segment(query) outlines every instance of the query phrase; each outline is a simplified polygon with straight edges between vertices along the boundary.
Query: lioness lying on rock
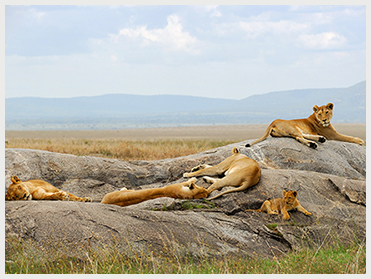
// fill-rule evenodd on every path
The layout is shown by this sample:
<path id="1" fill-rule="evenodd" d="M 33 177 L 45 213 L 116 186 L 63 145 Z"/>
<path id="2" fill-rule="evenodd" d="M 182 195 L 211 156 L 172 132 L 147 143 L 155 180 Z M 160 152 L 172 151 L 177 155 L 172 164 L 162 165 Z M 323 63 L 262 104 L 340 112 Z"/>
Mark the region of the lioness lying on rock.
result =
<path id="1" fill-rule="evenodd" d="M 277 198 L 270 200 L 265 200 L 260 209 L 255 210 L 251 210 L 249 209 L 245 211 L 250 211 L 265 212 L 269 214 L 274 214 L 278 215 L 280 211 L 282 213 L 285 220 L 289 220 L 290 216 L 287 212 L 295 209 L 307 215 L 311 215 L 312 214 L 302 207 L 297 199 L 297 191 L 287 191 L 283 190 L 283 198 Z"/>
<path id="2" fill-rule="evenodd" d="M 365 145 L 365 143 L 362 139 L 355 137 L 343 135 L 338 133 L 331 124 L 330 121 L 333 115 L 333 110 L 334 104 L 330 103 L 319 107 L 316 104 L 313 108 L 314 113 L 305 119 L 283 120 L 279 119 L 275 120 L 270 124 L 262 137 L 250 144 L 246 144 L 246 147 L 249 147 L 264 140 L 270 135 L 274 137 L 291 137 L 308 146 L 315 149 L 317 146 L 316 142 L 325 142 L 326 140 L 334 140 L 355 143 L 361 145 Z"/>
<path id="3" fill-rule="evenodd" d="M 137 190 L 128 190 L 125 188 L 123 188 L 119 191 L 112 192 L 105 195 L 101 202 L 101 203 L 106 204 L 112 204 L 120 206 L 126 206 L 139 203 L 147 200 L 154 199 L 162 197 L 167 197 L 183 199 L 195 199 L 206 198 L 208 195 L 208 191 L 205 189 L 194 184 L 194 182 L 197 180 L 194 178 L 182 183 L 178 183 L 170 185 L 160 188 L 156 188 Z"/>
<path id="4" fill-rule="evenodd" d="M 182 177 L 191 177 L 204 176 L 204 180 L 212 184 L 207 190 L 209 194 L 213 191 L 228 186 L 238 186 L 237 188 L 225 191 L 209 199 L 210 200 L 214 199 L 224 194 L 238 191 L 242 191 L 252 186 L 256 185 L 259 181 L 261 176 L 261 172 L 259 164 L 245 155 L 240 153 L 235 146 L 232 151 L 232 155 L 224 160 L 220 163 L 214 166 L 204 165 L 200 165 L 192 169 L 190 173 L 184 173 Z M 208 177 L 208 175 L 213 176 L 226 175 L 221 179 Z"/>
<path id="5" fill-rule="evenodd" d="M 6 195 L 5 193 L 5 200 L 13 201 L 16 200 L 55 200 L 70 201 L 89 202 L 93 201 L 89 197 L 81 198 L 76 196 L 72 194 L 58 189 L 52 185 L 45 181 L 41 180 L 34 180 L 22 181 L 16 176 L 12 176 L 10 180 L 14 183 L 8 186 L 8 190 Z"/>

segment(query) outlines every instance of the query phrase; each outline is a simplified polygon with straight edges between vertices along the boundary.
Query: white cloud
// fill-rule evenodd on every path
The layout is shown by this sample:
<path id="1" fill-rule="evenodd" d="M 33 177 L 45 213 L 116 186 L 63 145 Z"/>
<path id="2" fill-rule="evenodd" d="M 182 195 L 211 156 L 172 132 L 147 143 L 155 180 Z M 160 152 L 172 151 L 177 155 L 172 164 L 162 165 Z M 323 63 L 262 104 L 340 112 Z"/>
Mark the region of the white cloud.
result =
<path id="1" fill-rule="evenodd" d="M 200 52 L 195 48 L 198 42 L 197 38 L 191 36 L 188 32 L 184 31 L 182 25 L 180 24 L 178 16 L 172 15 L 167 18 L 167 26 L 163 29 L 156 29 L 148 30 L 146 26 L 142 26 L 135 28 L 125 28 L 120 30 L 118 35 L 110 36 L 117 41 L 121 36 L 129 38 L 133 40 L 140 40 L 143 46 L 154 44 L 158 44 L 164 46 L 168 50 L 183 51 L 196 54 Z"/>
<path id="2" fill-rule="evenodd" d="M 277 34 L 294 33 L 302 31 L 308 28 L 308 25 L 303 23 L 297 23 L 293 21 L 283 20 L 277 22 L 269 21 L 263 21 L 241 22 L 239 24 L 240 28 L 245 31 L 249 38 L 255 38 L 259 36 L 263 35 L 267 33 Z"/>
<path id="3" fill-rule="evenodd" d="M 336 33 L 332 32 L 322 32 L 324 33 L 309 35 L 301 35 L 298 40 L 301 44 L 308 48 L 313 49 L 330 49 L 337 48 L 343 46 L 346 42 L 347 41 L 345 37 Z"/>
<path id="4" fill-rule="evenodd" d="M 211 12 L 210 17 L 220 17 L 222 16 L 221 12 L 217 10 L 218 5 L 208 5 L 204 6 L 204 7 L 207 12 Z"/>

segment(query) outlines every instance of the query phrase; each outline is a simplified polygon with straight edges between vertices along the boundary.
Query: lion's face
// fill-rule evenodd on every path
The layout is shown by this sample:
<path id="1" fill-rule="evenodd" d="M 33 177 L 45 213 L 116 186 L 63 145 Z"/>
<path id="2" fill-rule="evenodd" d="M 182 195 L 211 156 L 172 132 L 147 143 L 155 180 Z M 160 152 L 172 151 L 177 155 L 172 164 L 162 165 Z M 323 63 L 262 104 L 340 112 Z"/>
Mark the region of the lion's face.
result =
<path id="1" fill-rule="evenodd" d="M 296 191 L 287 191 L 287 193 L 284 189 L 283 192 L 284 200 L 287 206 L 293 205 L 296 201 L 297 193 Z"/>
<path id="2" fill-rule="evenodd" d="M 324 105 L 320 107 L 319 108 L 316 104 L 313 108 L 314 113 L 317 120 L 323 127 L 327 127 L 330 123 L 330 121 L 333 115 L 333 106 L 335 106 L 331 103 L 326 104 L 328 105 Z"/>
<path id="3" fill-rule="evenodd" d="M 205 198 L 208 196 L 208 192 L 207 189 L 204 188 L 196 185 L 192 183 L 189 187 L 189 188 L 191 191 L 194 199 L 198 199 Z"/>
<path id="4" fill-rule="evenodd" d="M 29 191 L 28 188 L 21 183 L 13 183 L 8 187 L 8 191 L 6 195 L 5 196 L 6 200 L 32 200 L 32 196 Z"/>

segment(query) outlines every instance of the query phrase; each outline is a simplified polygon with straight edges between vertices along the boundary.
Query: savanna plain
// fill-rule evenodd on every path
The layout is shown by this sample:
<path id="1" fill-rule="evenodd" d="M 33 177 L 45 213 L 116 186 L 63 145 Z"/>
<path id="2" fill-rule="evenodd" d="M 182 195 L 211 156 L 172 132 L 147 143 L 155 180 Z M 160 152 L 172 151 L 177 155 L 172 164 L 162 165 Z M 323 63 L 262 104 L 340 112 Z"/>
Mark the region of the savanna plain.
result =
<path id="1" fill-rule="evenodd" d="M 16 239 L 7 239 L 5 255 L 5 270 L 6 274 L 47 273 L 53 274 L 66 273 L 128 273 L 132 274 L 175 273 L 199 274 L 208 273 L 216 273 L 285 274 L 299 273 L 304 274 L 366 274 L 366 244 L 355 239 L 352 245 L 344 245 L 333 236 L 331 243 L 288 253 L 280 258 L 267 259 L 258 257 L 254 258 L 232 256 L 219 256 L 211 257 L 207 256 L 195 259 L 188 255 L 179 255 L 171 252 L 159 255 L 135 254 L 121 255 L 115 248 L 102 245 L 102 249 L 94 249 L 88 245 L 76 247 L 81 256 L 70 257 L 63 253 L 63 243 L 45 244 L 42 248 L 31 241 L 20 241 Z M 145 129 L 110 130 L 66 131 L 5 131 L 5 148 L 20 148 L 35 149 L 81 156 L 93 156 L 131 161 L 140 160 L 157 160 L 189 155 L 229 144 L 260 137 L 269 124 L 250 125 L 206 126 Z M 344 134 L 359 137 L 366 141 L 366 124 L 332 124 L 337 131 Z"/>

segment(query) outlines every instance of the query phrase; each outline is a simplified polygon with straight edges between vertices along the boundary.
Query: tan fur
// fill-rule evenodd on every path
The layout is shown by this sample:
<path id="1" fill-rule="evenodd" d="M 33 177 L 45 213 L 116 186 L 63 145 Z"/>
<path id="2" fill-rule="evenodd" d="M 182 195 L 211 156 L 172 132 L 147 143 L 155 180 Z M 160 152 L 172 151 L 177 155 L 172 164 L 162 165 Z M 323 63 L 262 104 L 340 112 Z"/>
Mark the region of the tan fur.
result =
<path id="1" fill-rule="evenodd" d="M 238 152 L 237 148 L 233 148 L 232 155 L 215 166 L 203 165 L 198 166 L 192 169 L 190 173 L 184 173 L 183 177 L 194 177 L 207 175 L 203 178 L 208 182 L 213 184 L 207 189 L 209 194 L 213 191 L 220 189 L 226 186 L 238 186 L 238 188 L 225 191 L 216 196 L 208 199 L 211 200 L 225 194 L 238 191 L 242 191 L 252 186 L 256 185 L 259 181 L 261 176 L 261 172 L 259 164 L 245 155 Z M 221 179 L 207 177 L 208 175 L 213 176 L 225 175 L 225 177 Z"/>
<path id="2" fill-rule="evenodd" d="M 160 188 L 155 188 L 139 190 L 128 190 L 124 188 L 119 191 L 112 192 L 105 195 L 101 202 L 101 203 L 106 204 L 112 204 L 120 206 L 126 206 L 139 203 L 147 200 L 154 199 L 162 197 L 167 197 L 183 199 L 193 199 L 206 198 L 208 194 L 207 190 L 194 184 L 197 179 L 193 178 L 185 182 L 170 185 Z"/>
<path id="3" fill-rule="evenodd" d="M 72 201 L 89 202 L 93 201 L 89 197 L 81 198 L 67 192 L 58 189 L 45 181 L 41 180 L 34 180 L 22 181 L 16 176 L 12 176 L 11 181 L 13 182 L 8 188 L 7 194 L 5 194 L 5 200 L 13 201 L 16 200 L 53 200 Z"/>
<path id="4" fill-rule="evenodd" d="M 333 140 L 342 141 L 365 145 L 365 142 L 360 138 L 339 134 L 330 123 L 330 121 L 333 115 L 333 110 L 334 104 L 330 103 L 319 107 L 316 104 L 313 108 L 314 113 L 305 119 L 283 120 L 279 119 L 275 120 L 270 124 L 262 137 L 250 144 L 246 144 L 246 148 L 264 140 L 270 135 L 274 137 L 291 137 L 308 146 L 313 148 L 317 148 L 317 144 L 314 142 L 325 142 L 326 140 Z"/>
<path id="5" fill-rule="evenodd" d="M 278 215 L 280 211 L 283 215 L 284 219 L 287 220 L 290 218 L 288 211 L 295 209 L 307 215 L 311 215 L 311 213 L 306 210 L 302 207 L 297 199 L 297 192 L 295 191 L 287 191 L 283 190 L 283 198 L 277 198 L 270 200 L 266 200 L 262 205 L 260 209 L 254 211 L 261 212 L 266 212 L 269 214 L 274 214 Z M 253 211 L 251 210 L 245 210 L 248 211 Z"/>

